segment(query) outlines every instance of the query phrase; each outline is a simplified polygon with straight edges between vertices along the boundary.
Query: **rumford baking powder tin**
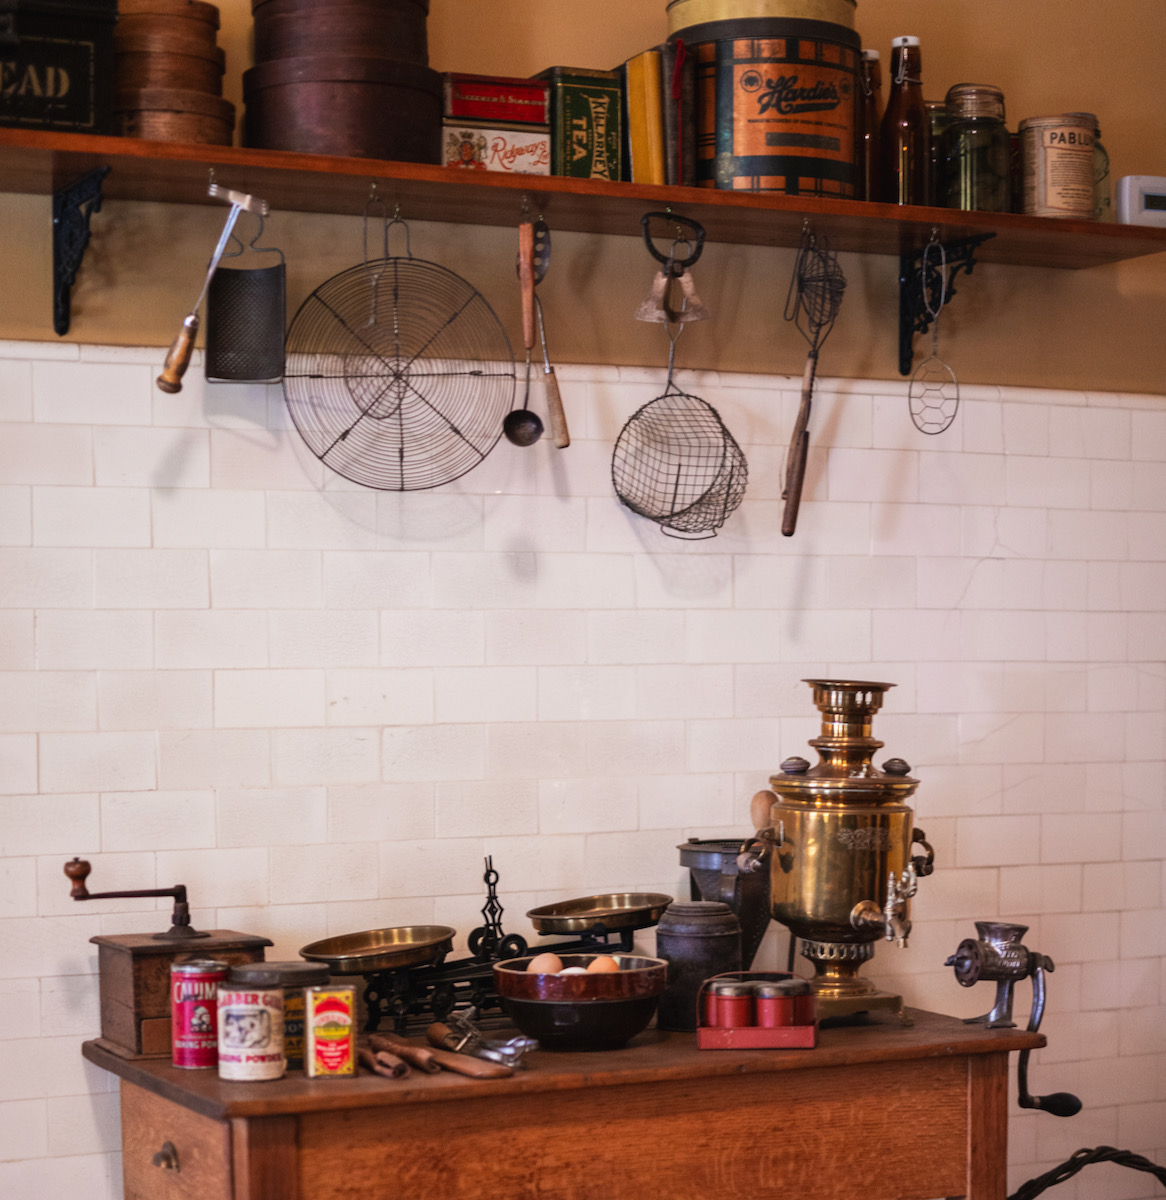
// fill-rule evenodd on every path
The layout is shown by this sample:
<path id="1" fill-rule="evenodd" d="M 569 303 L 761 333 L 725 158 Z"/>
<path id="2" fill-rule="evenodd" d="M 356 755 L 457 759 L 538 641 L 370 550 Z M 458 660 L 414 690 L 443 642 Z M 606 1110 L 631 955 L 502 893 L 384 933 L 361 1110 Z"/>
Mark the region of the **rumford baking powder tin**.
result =
<path id="1" fill-rule="evenodd" d="M 472 170 L 496 171 L 514 174 L 550 174 L 550 137 L 549 126 L 530 125 L 507 128 L 480 122 L 471 122 L 446 118 L 444 122 L 443 145 L 443 164 Z"/>
<path id="2" fill-rule="evenodd" d="M 191 1070 L 216 1067 L 218 1050 L 217 1027 L 217 989 L 228 976 L 228 963 L 213 959 L 174 961 L 170 969 L 172 1032 L 172 1062 L 175 1067 Z"/>
<path id="3" fill-rule="evenodd" d="M 1019 123 L 1022 164 L 1023 212 L 1030 215 L 1067 219 L 1091 219 L 1095 216 L 1094 193 L 1094 154 L 1095 124 L 1085 114 L 1071 114 L 1029 118 Z"/>
<path id="4" fill-rule="evenodd" d="M 284 1044 L 284 1010 L 283 989 L 279 987 L 262 988 L 237 984 L 229 979 L 218 991 L 218 1059 L 219 1077 L 224 1080 L 246 1082 L 272 1080 L 282 1077 L 285 1071 Z"/>
<path id="5" fill-rule="evenodd" d="M 305 988 L 305 1038 L 304 1073 L 311 1077 L 340 1077 L 355 1075 L 355 1037 L 356 997 L 354 988 L 341 986 L 320 986 Z"/>

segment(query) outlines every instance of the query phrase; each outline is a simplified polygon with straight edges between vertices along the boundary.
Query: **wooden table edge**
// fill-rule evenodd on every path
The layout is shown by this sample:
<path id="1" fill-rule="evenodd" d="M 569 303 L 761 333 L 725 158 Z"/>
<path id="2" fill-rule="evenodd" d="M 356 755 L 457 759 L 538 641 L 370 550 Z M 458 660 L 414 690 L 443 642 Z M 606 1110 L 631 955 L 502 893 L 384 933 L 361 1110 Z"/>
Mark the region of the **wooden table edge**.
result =
<path id="1" fill-rule="evenodd" d="M 594 1087 L 634 1085 L 665 1081 L 765 1074 L 857 1064 L 1007 1053 L 1045 1046 L 1045 1036 L 1018 1029 L 991 1030 L 920 1010 L 908 1010 L 917 1022 L 913 1030 L 884 1022 L 875 1027 L 822 1030 L 815 1050 L 698 1051 L 693 1034 L 648 1032 L 633 1040 L 627 1050 L 580 1055 L 546 1052 L 535 1056 L 535 1066 L 502 1080 L 472 1080 L 445 1073 L 433 1077 L 415 1072 L 407 1081 L 391 1081 L 367 1074 L 344 1080 L 310 1080 L 294 1077 L 271 1083 L 235 1084 L 220 1082 L 212 1071 L 182 1071 L 163 1059 L 123 1059 L 91 1040 L 83 1043 L 82 1055 L 93 1064 L 185 1108 L 218 1120 L 463 1100 L 468 1098 L 565 1091 Z M 939 1021 L 950 1035 L 925 1039 L 918 1036 Z M 656 1048 L 656 1061 L 643 1059 Z"/>

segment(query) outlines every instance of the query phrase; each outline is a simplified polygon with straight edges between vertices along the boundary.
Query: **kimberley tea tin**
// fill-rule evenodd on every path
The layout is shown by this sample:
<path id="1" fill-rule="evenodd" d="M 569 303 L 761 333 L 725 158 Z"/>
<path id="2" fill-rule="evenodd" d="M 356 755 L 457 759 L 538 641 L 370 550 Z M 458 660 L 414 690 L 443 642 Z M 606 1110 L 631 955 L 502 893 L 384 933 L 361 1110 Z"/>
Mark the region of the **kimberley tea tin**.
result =
<path id="1" fill-rule="evenodd" d="M 255 987 L 229 981 L 218 990 L 219 1051 L 218 1056 L 219 1077 L 223 1080 L 245 1082 L 279 1079 L 285 1072 L 284 1043 L 284 1003 L 282 987 Z"/>
<path id="2" fill-rule="evenodd" d="M 217 988 L 228 977 L 228 963 L 213 959 L 174 961 L 170 969 L 172 1036 L 172 1062 L 175 1067 L 190 1069 L 212 1068 L 216 1066 L 218 1051 L 217 1026 Z"/>
<path id="3" fill-rule="evenodd" d="M 342 986 L 318 986 L 305 988 L 305 1033 L 304 1072 L 311 1077 L 334 1077 L 355 1075 L 355 1041 L 356 997 L 354 988 Z"/>

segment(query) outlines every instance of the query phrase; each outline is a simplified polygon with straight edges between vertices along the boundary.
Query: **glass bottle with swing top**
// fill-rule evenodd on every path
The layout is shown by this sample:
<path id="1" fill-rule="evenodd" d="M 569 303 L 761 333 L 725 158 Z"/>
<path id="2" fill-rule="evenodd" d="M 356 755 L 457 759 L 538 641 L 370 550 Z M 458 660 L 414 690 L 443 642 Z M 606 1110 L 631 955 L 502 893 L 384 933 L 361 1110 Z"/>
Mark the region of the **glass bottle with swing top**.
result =
<path id="1" fill-rule="evenodd" d="M 892 39 L 891 86 L 880 132 L 880 199 L 886 203 L 919 205 L 927 203 L 929 190 L 929 121 L 922 93 L 920 39 L 913 36 L 902 36 Z"/>

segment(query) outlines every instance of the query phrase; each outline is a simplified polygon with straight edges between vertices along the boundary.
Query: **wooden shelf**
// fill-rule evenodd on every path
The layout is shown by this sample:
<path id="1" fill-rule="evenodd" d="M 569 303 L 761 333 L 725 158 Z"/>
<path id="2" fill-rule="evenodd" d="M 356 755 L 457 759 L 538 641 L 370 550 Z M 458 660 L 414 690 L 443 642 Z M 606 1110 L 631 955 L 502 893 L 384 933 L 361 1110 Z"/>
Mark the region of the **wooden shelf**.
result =
<path id="1" fill-rule="evenodd" d="M 710 241 L 796 247 L 806 218 L 840 251 L 893 256 L 923 249 L 935 228 L 944 242 L 989 233 L 996 235 L 976 252 L 978 261 L 1053 268 L 1078 269 L 1166 252 L 1166 228 L 1051 220 L 1011 214 L 956 213 L 952 210 L 690 188 L 676 188 L 551 177 L 469 173 L 454 168 L 283 152 L 0 128 L 0 191 L 48 195 L 100 165 L 112 168 L 102 190 L 107 198 L 178 203 L 211 203 L 206 192 L 211 167 L 221 185 L 264 197 L 273 209 L 361 215 L 373 181 L 388 205 L 399 203 L 404 219 L 505 226 L 518 223 L 523 197 L 557 230 L 638 236 L 643 212 L 667 207 L 703 223 Z"/>

